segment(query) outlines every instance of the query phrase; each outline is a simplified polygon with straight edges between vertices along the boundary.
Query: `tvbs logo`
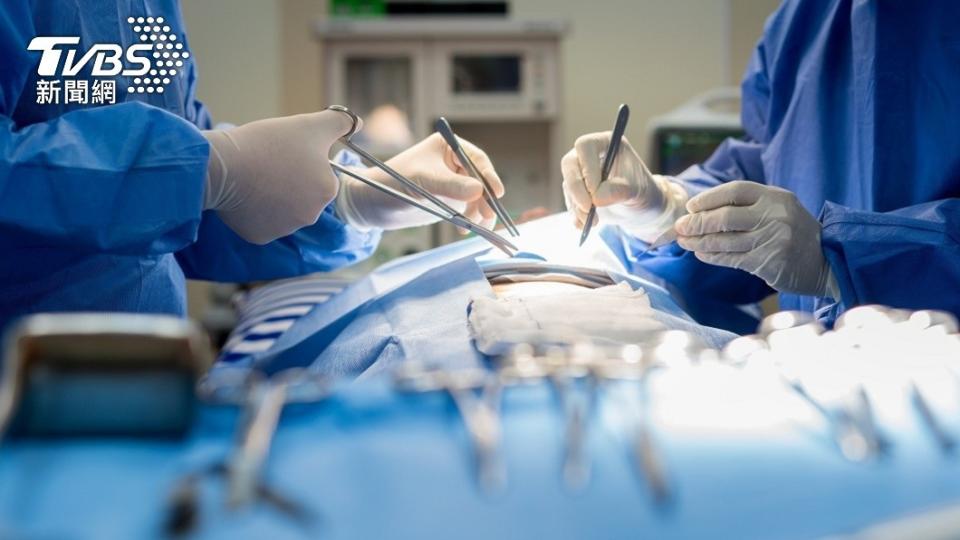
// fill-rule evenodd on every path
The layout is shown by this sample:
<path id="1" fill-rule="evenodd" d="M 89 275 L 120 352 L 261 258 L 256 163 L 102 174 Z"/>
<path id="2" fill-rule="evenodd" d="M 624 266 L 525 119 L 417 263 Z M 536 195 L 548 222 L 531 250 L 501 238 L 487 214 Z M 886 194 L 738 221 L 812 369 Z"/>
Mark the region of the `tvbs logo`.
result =
<path id="1" fill-rule="evenodd" d="M 66 58 L 62 68 L 62 75 L 66 77 L 76 76 L 82 68 L 93 60 L 91 75 L 95 77 L 110 77 L 118 75 L 128 76 L 145 75 L 150 69 L 149 55 L 154 46 L 146 44 L 138 44 L 128 47 L 125 54 L 122 48 L 115 44 L 95 44 L 77 61 L 77 50 L 73 48 L 66 49 Z M 38 75 L 45 77 L 57 76 L 61 71 L 62 46 L 78 46 L 80 37 L 35 37 L 29 45 L 28 50 L 43 51 L 38 69 Z M 136 66 L 126 68 L 121 59 L 124 55 L 129 64 Z"/>
<path id="2" fill-rule="evenodd" d="M 35 37 L 26 48 L 42 53 L 38 66 L 37 104 L 111 104 L 116 102 L 116 85 L 118 76 L 130 78 L 126 89 L 127 93 L 162 93 L 179 73 L 189 55 L 162 17 L 129 17 L 127 20 L 139 42 L 124 48 L 114 43 L 96 43 L 84 52 L 79 49 L 80 38 L 76 36 L 47 36 Z M 88 66 L 91 80 L 75 78 Z"/>

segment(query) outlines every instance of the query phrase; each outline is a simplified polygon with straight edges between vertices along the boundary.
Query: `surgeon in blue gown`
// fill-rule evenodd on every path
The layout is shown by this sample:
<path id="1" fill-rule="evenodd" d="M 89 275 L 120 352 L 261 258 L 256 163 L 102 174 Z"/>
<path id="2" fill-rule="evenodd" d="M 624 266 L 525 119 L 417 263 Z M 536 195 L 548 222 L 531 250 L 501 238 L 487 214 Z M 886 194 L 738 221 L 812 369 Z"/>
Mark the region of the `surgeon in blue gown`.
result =
<path id="1" fill-rule="evenodd" d="M 938 308 L 960 315 L 960 76 L 960 2 L 945 0 L 913 2 L 850 0 L 787 0 L 769 19 L 742 82 L 742 120 L 747 136 L 725 141 L 708 160 L 673 178 L 652 174 L 628 144 L 623 145 L 609 182 L 599 185 L 600 156 L 609 141 L 610 133 L 583 135 L 563 160 L 564 190 L 568 206 L 582 225 L 591 201 L 599 207 L 599 222 L 620 226 L 605 233 L 627 265 L 653 271 L 683 292 L 689 311 L 702 322 L 749 331 L 732 307 L 757 301 L 774 289 L 780 293 L 780 307 L 816 312 L 827 321 L 854 305 L 876 303 L 905 308 Z M 643 255 L 644 247 L 676 222 L 679 243 Z"/>
<path id="2" fill-rule="evenodd" d="M 212 129 L 210 116 L 195 96 L 196 69 L 191 55 L 161 89 L 136 90 L 139 79 L 125 76 L 101 77 L 92 71 L 95 61 L 88 62 L 75 78 L 62 74 L 71 49 L 79 60 L 95 44 L 118 44 L 124 49 L 142 41 L 140 23 L 149 19 L 170 28 L 164 41 L 184 44 L 182 51 L 190 51 L 176 0 L 101 1 L 97 2 L 9 0 L 0 5 L 0 273 L 0 330 L 18 316 L 41 311 L 112 311 L 183 314 L 185 310 L 185 277 L 221 281 L 265 280 L 335 269 L 366 257 L 375 248 L 382 230 L 426 224 L 432 217 L 414 211 L 352 179 L 337 179 L 327 161 L 328 150 L 352 125 L 346 114 L 330 111 L 270 119 L 222 130 Z M 466 175 L 448 147 L 435 134 L 400 154 L 388 163 L 477 220 L 491 226 L 493 213 L 482 201 L 480 183 Z M 67 80 L 85 80 L 91 93 L 95 83 L 110 80 L 116 83 L 116 104 L 66 103 Z M 52 50 L 30 46 L 35 37 L 80 37 L 77 45 L 58 45 Z M 502 196 L 502 185 L 485 154 L 468 143 L 468 150 L 487 172 Z M 39 74 L 40 59 L 60 51 L 55 74 Z M 60 88 L 54 103 L 40 88 L 51 81 Z M 348 165 L 361 167 L 354 157 L 342 153 L 337 159 Z M 367 174 L 389 185 L 393 180 L 368 169 Z"/>

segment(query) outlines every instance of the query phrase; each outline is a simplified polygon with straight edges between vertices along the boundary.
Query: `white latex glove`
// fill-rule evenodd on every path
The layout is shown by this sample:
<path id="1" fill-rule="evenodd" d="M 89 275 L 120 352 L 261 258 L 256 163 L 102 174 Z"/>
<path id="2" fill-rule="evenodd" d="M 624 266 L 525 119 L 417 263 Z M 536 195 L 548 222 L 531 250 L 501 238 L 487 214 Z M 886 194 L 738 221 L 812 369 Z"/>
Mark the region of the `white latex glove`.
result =
<path id="1" fill-rule="evenodd" d="M 393 169 L 438 197 L 473 221 L 492 229 L 496 219 L 494 212 L 483 199 L 483 185 L 479 180 L 472 178 L 440 135 L 435 133 L 386 162 Z M 341 188 L 336 203 L 339 216 L 353 226 L 361 229 L 380 228 L 390 230 L 425 225 L 439 221 L 436 217 L 379 191 L 358 180 L 341 174 Z M 504 195 L 503 184 L 486 154 L 471 143 L 461 139 L 461 146 L 491 185 L 497 198 Z M 411 192 L 379 168 L 357 169 L 364 176 L 393 188 L 419 200 L 424 200 L 418 195 Z"/>
<path id="2" fill-rule="evenodd" d="M 205 195 L 204 209 L 216 209 L 223 222 L 248 242 L 264 244 L 315 223 L 326 206 L 336 197 L 339 182 L 328 162 L 330 146 L 351 129 L 351 119 L 346 115 L 332 110 L 257 121 L 226 130 L 203 131 L 211 147 Z"/>
<path id="3" fill-rule="evenodd" d="M 647 242 L 651 242 L 672 225 L 676 219 L 685 214 L 685 206 L 688 196 L 684 188 L 669 177 L 651 173 L 625 137 L 622 141 L 619 150 L 607 180 L 600 184 L 603 155 L 607 150 L 612 133 L 608 131 L 581 136 L 576 140 L 575 145 L 562 159 L 563 190 L 568 210 L 574 215 L 577 227 L 583 228 L 592 202 L 597 208 L 598 221 L 619 225 L 629 233 Z"/>
<path id="4" fill-rule="evenodd" d="M 793 192 L 748 181 L 733 181 L 706 191 L 690 199 L 687 204 L 688 214 L 676 222 L 679 246 L 694 252 L 697 258 L 707 263 L 741 269 L 757 276 L 779 291 L 805 295 L 838 297 L 836 281 L 823 255 L 821 245 L 821 225 L 799 202 Z"/>

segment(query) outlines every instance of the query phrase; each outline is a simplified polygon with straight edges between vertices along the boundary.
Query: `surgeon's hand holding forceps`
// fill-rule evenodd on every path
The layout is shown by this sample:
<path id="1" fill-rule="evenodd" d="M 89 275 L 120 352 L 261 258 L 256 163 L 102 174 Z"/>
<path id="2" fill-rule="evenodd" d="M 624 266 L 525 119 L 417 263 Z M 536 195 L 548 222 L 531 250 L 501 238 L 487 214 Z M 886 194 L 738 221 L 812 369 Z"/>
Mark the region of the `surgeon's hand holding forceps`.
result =
<path id="1" fill-rule="evenodd" d="M 342 144 L 359 155 L 365 160 L 382 170 L 406 188 L 433 204 L 435 208 L 421 202 L 410 196 L 346 168 L 332 161 L 330 163 L 333 169 L 354 178 L 387 195 L 393 197 L 451 224 L 474 233 L 488 241 L 507 255 L 512 257 L 518 248 L 507 240 L 493 231 L 471 221 L 467 217 L 415 182 L 407 178 L 350 140 L 360 127 L 360 117 L 344 106 L 334 105 L 327 108 L 348 115 L 354 123 L 351 130 L 341 138 Z"/>
<path id="2" fill-rule="evenodd" d="M 469 156 L 464 150 L 448 121 L 444 117 L 440 117 L 435 124 L 435 129 L 444 139 L 451 148 L 463 166 L 468 170 L 472 176 L 481 181 L 484 188 L 484 198 L 496 215 L 513 237 L 519 237 L 519 231 L 507 212 L 498 199 L 489 181 L 479 170 Z"/>
<path id="3" fill-rule="evenodd" d="M 621 143 L 629 117 L 629 107 L 625 104 L 621 104 L 619 108 L 615 124 L 607 150 L 603 157 L 600 182 L 601 183 L 607 180 L 619 150 Z M 581 235 L 579 245 L 583 245 L 590 233 L 596 216 L 596 206 L 591 204 Z"/>

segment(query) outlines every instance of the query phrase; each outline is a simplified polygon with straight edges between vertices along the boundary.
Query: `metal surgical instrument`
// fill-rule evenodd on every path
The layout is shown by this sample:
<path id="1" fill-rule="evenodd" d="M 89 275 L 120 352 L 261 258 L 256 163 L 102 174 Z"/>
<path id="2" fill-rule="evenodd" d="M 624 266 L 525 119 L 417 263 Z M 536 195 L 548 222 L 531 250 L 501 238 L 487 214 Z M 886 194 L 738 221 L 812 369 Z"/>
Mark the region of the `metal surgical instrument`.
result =
<path id="1" fill-rule="evenodd" d="M 564 348 L 554 347 L 547 350 L 545 359 L 550 381 L 556 393 L 561 411 L 565 417 L 563 477 L 568 488 L 575 491 L 583 489 L 589 482 L 591 475 L 591 463 L 586 451 L 587 433 L 588 424 L 594 408 L 597 391 L 596 384 L 588 365 L 589 359 L 580 358 L 577 352 L 583 349 L 575 346 L 572 356 L 568 356 Z"/>
<path id="2" fill-rule="evenodd" d="M 799 380 L 791 380 L 783 377 L 786 385 L 811 406 L 826 420 L 833 434 L 833 438 L 842 455 L 847 459 L 853 462 L 863 462 L 870 458 L 883 447 L 875 437 L 876 434 L 870 431 L 871 425 L 866 425 L 861 415 L 866 412 L 861 403 L 861 411 L 859 415 L 844 408 L 839 408 L 832 411 L 811 395 Z"/>
<path id="3" fill-rule="evenodd" d="M 580 491 L 590 482 L 591 464 L 586 451 L 586 444 L 588 425 L 596 399 L 597 385 L 586 362 L 573 362 L 564 347 L 550 347 L 542 354 L 538 354 L 531 344 L 517 344 L 509 355 L 500 358 L 497 369 L 498 378 L 505 384 L 517 383 L 546 382 L 551 385 L 564 420 L 564 443 L 562 475 L 565 486 L 573 491 Z"/>
<path id="4" fill-rule="evenodd" d="M 517 249 L 514 245 L 492 231 L 470 221 L 465 217 L 459 214 L 451 214 L 438 211 L 397 190 L 368 178 L 356 172 L 331 161 L 330 165 L 337 171 L 352 177 L 388 195 L 404 201 L 408 204 L 433 215 L 456 226 L 470 231 L 485 239 L 508 256 L 512 257 Z"/>
<path id="5" fill-rule="evenodd" d="M 168 502 L 165 530 L 173 536 L 182 536 L 192 531 L 198 524 L 200 509 L 199 483 L 206 477 L 223 477 L 227 483 L 228 506 L 235 509 L 254 502 L 261 502 L 280 512 L 301 526 L 309 528 L 314 525 L 316 516 L 305 506 L 274 489 L 264 481 L 262 472 L 283 407 L 288 403 L 317 403 L 331 396 L 330 380 L 323 375 L 301 368 L 290 368 L 267 379 L 260 372 L 243 369 L 219 369 L 209 374 L 197 385 L 197 393 L 202 400 L 213 404 L 246 406 L 232 454 L 226 459 L 222 459 L 187 474 L 177 482 Z"/>
<path id="6" fill-rule="evenodd" d="M 361 124 L 359 116 L 345 107 L 333 104 L 326 109 L 346 114 L 354 121 L 350 131 L 340 139 L 345 146 L 359 155 L 365 160 L 386 173 L 406 188 L 433 204 L 437 209 L 432 208 L 397 190 L 349 170 L 331 161 L 330 163 L 333 168 L 350 176 L 389 196 L 396 198 L 408 204 L 431 214 L 458 227 L 477 234 L 512 258 L 514 252 L 519 251 L 517 247 L 493 231 L 471 221 L 467 217 L 415 182 L 407 178 L 359 146 L 351 140 Z"/>
<path id="7" fill-rule="evenodd" d="M 639 255 L 643 255 L 650 251 L 657 249 L 677 240 L 678 234 L 674 227 L 672 226 L 662 233 L 642 251 Z"/>
<path id="8" fill-rule="evenodd" d="M 199 389 L 201 395 L 219 403 L 244 403 L 246 410 L 234 451 L 226 464 L 228 481 L 228 505 L 235 508 L 251 504 L 257 497 L 259 488 L 263 483 L 263 471 L 283 408 L 289 403 L 313 403 L 322 401 L 330 396 L 330 382 L 326 377 L 302 368 L 290 368 L 266 379 L 257 372 L 235 381 L 230 380 L 230 376 L 220 376 L 218 380 L 206 380 Z"/>
<path id="9" fill-rule="evenodd" d="M 416 392 L 444 391 L 451 397 L 462 419 L 471 440 L 475 459 L 477 480 L 482 490 L 490 494 L 502 491 L 506 484 L 506 469 L 500 457 L 501 425 L 499 414 L 500 382 L 483 368 L 451 370 L 429 367 L 413 362 L 405 362 L 394 373 L 394 381 L 401 390 Z M 474 392 L 481 391 L 479 396 Z"/>
<path id="10" fill-rule="evenodd" d="M 648 376 L 654 366 L 649 359 L 645 358 L 641 347 L 629 344 L 622 349 L 619 358 L 609 358 L 593 368 L 594 375 L 598 381 L 615 382 L 635 381 L 636 424 L 633 436 L 631 451 L 637 474 L 641 475 L 651 494 L 654 502 L 662 509 L 672 502 L 672 493 L 665 464 L 652 433 L 650 415 Z"/>
<path id="11" fill-rule="evenodd" d="M 268 380 L 253 387 L 241 437 L 235 450 L 228 463 L 228 504 L 235 508 L 250 504 L 256 498 L 256 492 L 278 422 L 286 400 L 287 383 L 282 381 L 275 383 Z"/>
<path id="12" fill-rule="evenodd" d="M 463 149 L 460 142 L 446 118 L 440 117 L 435 124 L 435 128 L 451 148 L 463 166 L 468 169 L 471 175 L 480 180 L 484 188 L 484 198 L 499 219 L 512 236 L 519 237 L 519 231 L 506 210 L 502 205 L 493 190 L 487 178 L 481 173 L 467 153 Z"/>
<path id="13" fill-rule="evenodd" d="M 915 382 L 910 385 L 911 401 L 933 437 L 943 452 L 949 454 L 955 449 L 957 442 L 955 438 L 944 428 L 931 407 Z"/>
<path id="14" fill-rule="evenodd" d="M 621 142 L 629 117 L 629 107 L 625 104 L 621 104 L 619 108 L 615 124 L 608 147 L 607 151 L 604 155 L 601 173 L 600 183 L 606 181 L 611 171 L 613 164 L 618 153 Z M 591 204 L 581 236 L 579 245 L 582 246 L 589 235 L 596 215 L 596 206 Z"/>

